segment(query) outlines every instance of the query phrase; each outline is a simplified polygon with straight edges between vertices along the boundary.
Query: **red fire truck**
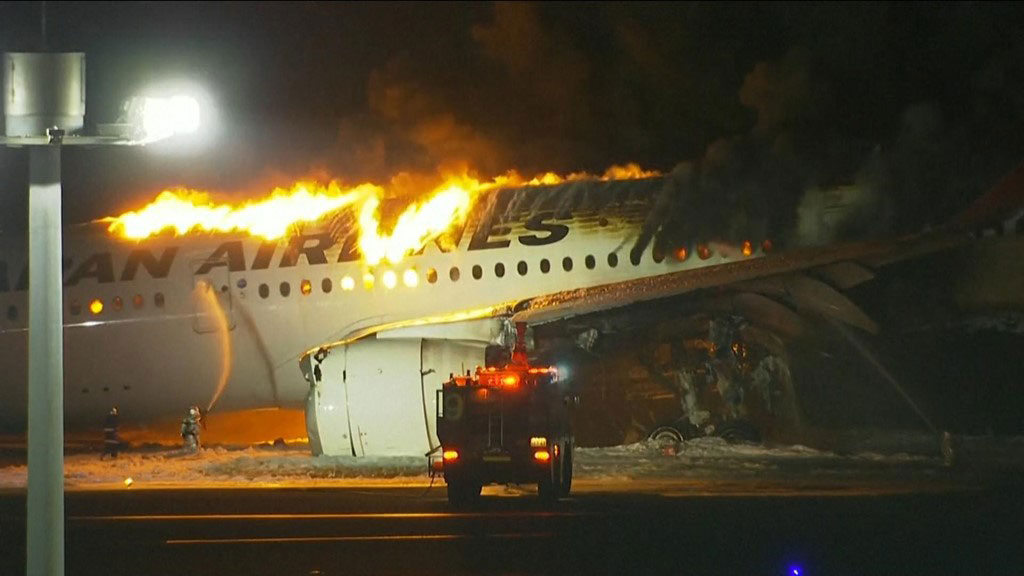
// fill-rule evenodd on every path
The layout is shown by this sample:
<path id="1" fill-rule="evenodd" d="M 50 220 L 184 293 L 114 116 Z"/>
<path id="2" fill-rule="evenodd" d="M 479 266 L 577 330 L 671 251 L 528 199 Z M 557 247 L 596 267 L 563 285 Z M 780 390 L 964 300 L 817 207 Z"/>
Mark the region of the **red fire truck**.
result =
<path id="1" fill-rule="evenodd" d="M 448 501 L 455 506 L 465 504 L 479 497 L 483 485 L 494 483 L 537 483 L 540 498 L 552 501 L 569 494 L 572 480 L 573 456 L 572 412 L 577 400 L 568 390 L 555 368 L 530 366 L 518 345 L 512 361 L 503 367 L 480 368 L 464 375 L 453 375 L 438 392 L 436 429 L 441 445 L 441 459 L 433 467 L 442 469 L 447 486 Z"/>

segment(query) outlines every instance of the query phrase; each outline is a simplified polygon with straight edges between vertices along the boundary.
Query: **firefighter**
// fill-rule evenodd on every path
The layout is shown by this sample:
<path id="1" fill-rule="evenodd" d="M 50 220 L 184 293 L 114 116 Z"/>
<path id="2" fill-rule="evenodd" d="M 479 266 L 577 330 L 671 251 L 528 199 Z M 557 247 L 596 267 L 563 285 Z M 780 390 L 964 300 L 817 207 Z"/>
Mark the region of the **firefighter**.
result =
<path id="1" fill-rule="evenodd" d="M 183 418 L 181 426 L 181 434 L 183 441 L 184 449 L 188 452 L 197 452 L 200 448 L 200 430 L 201 414 L 198 406 L 191 406 L 187 415 Z"/>
<path id="2" fill-rule="evenodd" d="M 104 448 L 100 459 L 103 460 L 108 455 L 115 459 L 117 458 L 121 442 L 118 433 L 119 422 L 118 409 L 115 405 L 105 417 L 104 426 Z"/>

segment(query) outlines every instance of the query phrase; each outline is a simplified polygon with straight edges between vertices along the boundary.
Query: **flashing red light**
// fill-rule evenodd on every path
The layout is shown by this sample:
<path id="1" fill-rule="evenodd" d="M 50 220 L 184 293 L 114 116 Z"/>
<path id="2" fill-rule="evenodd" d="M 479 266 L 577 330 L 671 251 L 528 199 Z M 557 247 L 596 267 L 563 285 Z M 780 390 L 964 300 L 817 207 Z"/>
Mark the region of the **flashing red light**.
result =
<path id="1" fill-rule="evenodd" d="M 454 450 L 444 450 L 442 454 L 443 460 L 447 462 L 457 461 L 459 455 L 458 451 Z"/>
<path id="2" fill-rule="evenodd" d="M 534 452 L 534 459 L 540 462 L 547 462 L 550 460 L 551 456 L 549 452 L 545 450 L 539 450 Z"/>

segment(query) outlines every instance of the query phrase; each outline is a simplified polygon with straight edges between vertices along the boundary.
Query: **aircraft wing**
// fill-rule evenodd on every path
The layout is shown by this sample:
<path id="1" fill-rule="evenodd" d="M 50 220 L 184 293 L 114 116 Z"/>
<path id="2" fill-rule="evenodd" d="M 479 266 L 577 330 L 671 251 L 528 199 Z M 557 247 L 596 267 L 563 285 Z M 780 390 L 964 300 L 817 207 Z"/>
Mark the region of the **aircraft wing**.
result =
<path id="1" fill-rule="evenodd" d="M 873 322 L 849 304 L 834 288 L 847 289 L 873 277 L 873 267 L 967 244 L 974 238 L 968 233 L 906 237 L 891 243 L 866 243 L 799 250 L 729 263 L 712 267 L 681 271 L 658 276 L 560 292 L 522 301 L 515 306 L 512 321 L 535 325 L 628 306 L 637 303 L 657 300 L 708 289 L 730 286 L 740 291 L 791 297 L 798 308 L 816 309 L 837 314 L 846 322 L 871 331 L 876 329 Z M 803 274 L 813 271 L 814 277 Z"/>
<path id="2" fill-rule="evenodd" d="M 870 332 L 877 332 L 877 324 L 840 292 L 874 278 L 874 269 L 897 262 L 967 245 L 977 240 L 979 230 L 1024 207 L 1024 162 L 995 187 L 947 225 L 929 232 L 885 241 L 876 241 L 800 249 L 703 268 L 674 272 L 663 275 L 559 292 L 521 301 L 513 309 L 512 321 L 536 325 L 612 310 L 700 291 L 729 288 L 732 294 L 725 306 L 740 315 L 757 307 L 761 316 L 768 315 L 778 327 L 788 326 L 792 332 L 798 330 L 800 318 L 791 310 L 808 311 L 836 319 Z M 1020 233 L 1022 218 L 1015 226 Z"/>

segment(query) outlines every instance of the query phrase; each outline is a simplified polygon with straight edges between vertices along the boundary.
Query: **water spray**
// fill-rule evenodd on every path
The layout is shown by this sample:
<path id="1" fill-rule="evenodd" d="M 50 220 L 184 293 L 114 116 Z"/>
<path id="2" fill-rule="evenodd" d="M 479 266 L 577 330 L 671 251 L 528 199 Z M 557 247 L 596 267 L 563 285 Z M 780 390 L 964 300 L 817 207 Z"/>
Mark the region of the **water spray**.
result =
<path id="1" fill-rule="evenodd" d="M 839 321 L 833 320 L 831 322 L 853 347 L 888 381 L 914 412 L 925 424 L 933 434 L 939 434 L 938 430 L 932 422 L 905 390 L 897 380 L 885 367 L 873 352 L 854 334 Z"/>
<path id="2" fill-rule="evenodd" d="M 209 414 L 225 390 L 231 373 L 232 363 L 232 348 L 227 317 L 216 293 L 210 283 L 202 282 L 196 284 L 196 290 L 206 312 L 212 315 L 215 321 L 218 338 L 220 343 L 221 361 L 221 369 L 218 384 L 212 397 L 205 410 L 204 415 Z"/>

